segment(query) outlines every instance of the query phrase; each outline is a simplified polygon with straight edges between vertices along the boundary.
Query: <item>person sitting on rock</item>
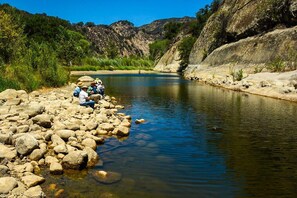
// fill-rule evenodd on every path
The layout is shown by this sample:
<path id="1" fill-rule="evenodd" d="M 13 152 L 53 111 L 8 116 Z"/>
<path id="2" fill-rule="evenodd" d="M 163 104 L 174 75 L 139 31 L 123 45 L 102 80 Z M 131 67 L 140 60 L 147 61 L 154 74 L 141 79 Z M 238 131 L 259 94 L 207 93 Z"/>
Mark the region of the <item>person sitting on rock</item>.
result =
<path id="1" fill-rule="evenodd" d="M 95 105 L 95 102 L 91 100 L 90 99 L 88 96 L 87 89 L 89 88 L 86 86 L 82 86 L 82 88 L 80 89 L 82 89 L 79 94 L 79 102 L 81 106 L 89 106 L 94 109 Z"/>
<path id="2" fill-rule="evenodd" d="M 90 86 L 88 88 L 87 92 L 89 96 L 94 94 L 98 94 L 97 89 L 96 82 L 94 82 L 96 81 L 92 82 Z"/>
<path id="3" fill-rule="evenodd" d="M 104 92 L 105 88 L 101 81 L 97 83 L 97 91 L 100 95 L 104 96 Z"/>
<path id="4" fill-rule="evenodd" d="M 83 84 L 84 83 L 80 82 L 76 85 L 78 86 L 74 89 L 73 96 L 75 97 L 79 97 L 79 93 L 81 92 L 81 87 Z"/>

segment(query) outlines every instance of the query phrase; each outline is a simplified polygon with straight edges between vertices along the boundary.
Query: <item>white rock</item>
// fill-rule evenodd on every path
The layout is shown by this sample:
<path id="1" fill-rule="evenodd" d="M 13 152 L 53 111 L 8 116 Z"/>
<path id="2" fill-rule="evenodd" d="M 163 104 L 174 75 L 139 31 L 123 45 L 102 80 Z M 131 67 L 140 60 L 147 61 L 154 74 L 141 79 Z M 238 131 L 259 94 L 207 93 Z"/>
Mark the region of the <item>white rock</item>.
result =
<path id="1" fill-rule="evenodd" d="M 56 131 L 56 134 L 64 140 L 68 140 L 70 136 L 71 137 L 75 137 L 75 132 L 71 130 L 60 130 Z"/>
<path id="2" fill-rule="evenodd" d="M 114 126 L 112 124 L 106 123 L 102 123 L 104 124 L 100 124 L 99 127 L 101 129 L 107 131 L 113 131 L 114 130 Z"/>
<path id="3" fill-rule="evenodd" d="M 40 186 L 36 186 L 31 188 L 30 188 L 24 192 L 24 194 L 26 197 L 35 198 L 42 198 L 46 197 Z"/>
<path id="4" fill-rule="evenodd" d="M 56 158 L 51 156 L 47 156 L 45 159 L 45 163 L 48 165 L 50 165 L 50 164 L 55 162 L 59 162 L 60 161 Z"/>
<path id="5" fill-rule="evenodd" d="M 17 153 L 15 149 L 14 148 L 10 148 L 2 144 L 0 144 L 0 158 L 3 159 L 1 158 L 6 158 L 10 160 L 10 159 L 14 159 L 17 155 Z"/>
<path id="6" fill-rule="evenodd" d="M 63 168 L 61 164 L 56 162 L 52 163 L 51 162 L 50 169 L 50 173 L 55 174 L 53 175 L 58 175 L 63 174 Z"/>
<path id="7" fill-rule="evenodd" d="M 38 185 L 44 182 L 45 180 L 44 178 L 36 175 L 28 175 L 23 177 L 22 176 L 21 180 L 26 186 L 30 188 L 31 187 Z"/>
<path id="8" fill-rule="evenodd" d="M 60 153 L 67 154 L 68 152 L 67 148 L 65 144 L 60 144 L 62 145 L 55 146 L 54 149 L 55 153 L 59 154 Z"/>
<path id="9" fill-rule="evenodd" d="M 4 177 L 0 178 L 0 194 L 7 194 L 11 191 L 18 185 L 16 179 L 12 177 Z"/>
<path id="10" fill-rule="evenodd" d="M 33 123 L 43 127 L 46 128 L 51 128 L 52 124 L 53 118 L 52 116 L 45 114 L 41 114 L 43 115 L 38 115 L 33 118 L 32 119 Z"/>
<path id="11" fill-rule="evenodd" d="M 90 138 L 87 138 L 83 140 L 82 143 L 83 146 L 93 148 L 91 149 L 96 150 L 97 146 L 96 142 L 94 142 L 96 141 Z"/>
<path id="12" fill-rule="evenodd" d="M 86 152 L 82 151 L 74 151 L 72 152 L 71 152 L 64 157 L 62 162 L 62 166 L 67 169 L 82 169 L 86 167 L 87 165 L 88 160 L 88 156 Z"/>
<path id="13" fill-rule="evenodd" d="M 25 134 L 20 137 L 16 139 L 16 149 L 19 154 L 26 155 L 30 154 L 34 149 L 38 148 L 38 142 L 32 135 L 28 134 Z"/>

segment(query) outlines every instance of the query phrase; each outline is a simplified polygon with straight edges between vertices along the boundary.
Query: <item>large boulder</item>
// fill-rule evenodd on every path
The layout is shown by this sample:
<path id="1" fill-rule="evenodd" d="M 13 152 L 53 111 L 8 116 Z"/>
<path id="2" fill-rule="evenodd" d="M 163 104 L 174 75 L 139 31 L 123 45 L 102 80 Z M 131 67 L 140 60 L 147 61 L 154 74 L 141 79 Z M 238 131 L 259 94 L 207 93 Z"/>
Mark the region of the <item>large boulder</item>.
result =
<path id="1" fill-rule="evenodd" d="M 45 114 L 41 114 L 43 115 L 38 115 L 33 118 L 32 119 L 33 123 L 43 127 L 46 128 L 51 128 L 53 120 L 53 117 L 49 115 Z"/>
<path id="2" fill-rule="evenodd" d="M 87 138 L 83 140 L 82 143 L 83 146 L 93 148 L 91 149 L 96 150 L 97 146 L 96 141 L 95 140 L 90 138 Z"/>
<path id="3" fill-rule="evenodd" d="M 32 135 L 28 134 L 25 134 L 20 137 L 16 139 L 16 141 L 15 146 L 18 153 L 22 155 L 27 155 L 31 153 L 34 149 L 38 148 L 39 143 L 38 142 Z"/>
<path id="4" fill-rule="evenodd" d="M 30 103 L 26 109 L 25 113 L 28 114 L 28 115 L 30 118 L 43 113 L 45 111 L 45 107 L 42 105 L 38 103 Z"/>
<path id="5" fill-rule="evenodd" d="M 91 84 L 91 82 L 95 81 L 93 80 L 95 79 L 89 76 L 84 76 L 80 77 L 77 81 L 77 82 L 81 82 L 84 84 L 82 85 L 87 85 L 87 86 Z"/>
<path id="6" fill-rule="evenodd" d="M 0 100 L 6 100 L 4 101 L 11 99 L 17 98 L 18 96 L 18 92 L 16 90 L 12 89 L 8 89 L 4 90 L 4 91 L 0 93 Z"/>
<path id="7" fill-rule="evenodd" d="M 4 177 L 0 178 L 0 194 L 7 194 L 11 191 L 18 185 L 16 179 L 12 177 Z"/>
<path id="8" fill-rule="evenodd" d="M 86 167 L 88 162 L 88 156 L 86 152 L 82 151 L 72 151 L 63 158 L 62 164 L 63 168 L 68 169 L 76 169 L 80 170 Z"/>

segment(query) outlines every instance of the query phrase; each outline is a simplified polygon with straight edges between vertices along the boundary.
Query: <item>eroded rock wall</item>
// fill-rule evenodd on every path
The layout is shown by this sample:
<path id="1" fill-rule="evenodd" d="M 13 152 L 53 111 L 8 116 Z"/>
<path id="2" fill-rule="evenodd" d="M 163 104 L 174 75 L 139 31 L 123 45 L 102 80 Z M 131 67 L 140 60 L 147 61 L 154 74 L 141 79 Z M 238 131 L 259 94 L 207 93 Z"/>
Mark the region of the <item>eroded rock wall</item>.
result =
<path id="1" fill-rule="evenodd" d="M 297 0 L 225 0 L 218 12 L 212 15 L 209 19 L 199 37 L 194 45 L 190 55 L 190 64 L 185 73 L 186 77 L 190 73 L 194 73 L 211 66 L 218 66 L 223 64 L 234 63 L 250 64 L 267 63 L 278 57 L 286 58 L 288 51 L 284 50 L 290 48 L 296 50 L 296 37 L 296 28 L 290 29 L 297 25 Z M 274 31 L 276 28 L 281 30 Z"/>

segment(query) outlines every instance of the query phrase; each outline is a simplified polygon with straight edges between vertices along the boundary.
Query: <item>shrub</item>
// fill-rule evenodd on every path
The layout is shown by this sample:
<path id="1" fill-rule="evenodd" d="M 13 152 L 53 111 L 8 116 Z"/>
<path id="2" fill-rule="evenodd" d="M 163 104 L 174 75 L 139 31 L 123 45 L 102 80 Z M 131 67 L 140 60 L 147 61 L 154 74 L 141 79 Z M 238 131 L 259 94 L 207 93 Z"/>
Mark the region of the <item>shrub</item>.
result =
<path id="1" fill-rule="evenodd" d="M 273 72 L 281 72 L 285 71 L 286 66 L 284 62 L 281 58 L 276 58 L 276 59 L 268 64 L 267 68 Z"/>
<path id="2" fill-rule="evenodd" d="M 243 70 L 241 69 L 237 71 L 232 70 L 234 71 L 231 72 L 232 78 L 233 76 L 233 81 L 241 81 L 243 78 Z"/>

